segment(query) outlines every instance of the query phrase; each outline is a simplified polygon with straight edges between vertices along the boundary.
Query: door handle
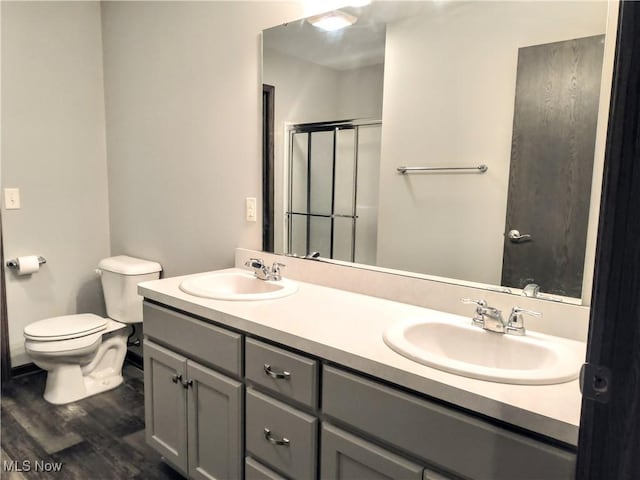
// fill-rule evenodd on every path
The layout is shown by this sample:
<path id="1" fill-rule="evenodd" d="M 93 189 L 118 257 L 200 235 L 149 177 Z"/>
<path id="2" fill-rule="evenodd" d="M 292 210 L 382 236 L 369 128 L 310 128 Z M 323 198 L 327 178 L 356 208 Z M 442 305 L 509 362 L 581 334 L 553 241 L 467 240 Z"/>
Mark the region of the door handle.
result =
<path id="1" fill-rule="evenodd" d="M 520 234 L 519 230 L 513 229 L 515 230 L 510 230 L 507 235 L 509 239 L 512 243 L 520 243 L 532 240 L 532 236 L 529 234 Z"/>

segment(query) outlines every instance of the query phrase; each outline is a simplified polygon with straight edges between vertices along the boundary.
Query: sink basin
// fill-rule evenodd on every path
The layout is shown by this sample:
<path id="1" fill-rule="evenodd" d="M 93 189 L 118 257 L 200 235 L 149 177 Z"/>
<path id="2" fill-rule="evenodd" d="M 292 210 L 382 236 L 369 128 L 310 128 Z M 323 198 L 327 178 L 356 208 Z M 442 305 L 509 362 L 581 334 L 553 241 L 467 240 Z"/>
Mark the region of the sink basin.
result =
<path id="1" fill-rule="evenodd" d="M 179 287 L 184 292 L 196 296 L 220 300 L 243 301 L 265 300 L 281 298 L 295 293 L 298 288 L 297 283 L 287 279 L 276 281 L 268 281 L 257 279 L 253 273 L 240 271 L 221 271 L 188 278 L 181 283 Z"/>
<path id="2" fill-rule="evenodd" d="M 563 383 L 576 379 L 585 357 L 585 343 L 578 342 L 528 331 L 524 337 L 490 332 L 462 321 L 457 323 L 453 321 L 418 319 L 397 322 L 385 331 L 383 337 L 386 344 L 394 351 L 416 362 L 452 373 L 478 379 L 511 384 L 538 385 Z"/>

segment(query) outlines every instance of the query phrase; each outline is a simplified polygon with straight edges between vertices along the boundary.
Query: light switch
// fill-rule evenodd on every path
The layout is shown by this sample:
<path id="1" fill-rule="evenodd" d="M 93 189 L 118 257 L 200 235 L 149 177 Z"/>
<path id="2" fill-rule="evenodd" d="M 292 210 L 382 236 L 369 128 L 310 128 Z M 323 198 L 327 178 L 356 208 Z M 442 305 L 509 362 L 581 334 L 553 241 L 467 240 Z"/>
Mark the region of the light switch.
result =
<path id="1" fill-rule="evenodd" d="M 254 197 L 247 197 L 246 200 L 246 221 L 251 222 L 256 222 L 257 218 L 256 208 L 256 198 Z"/>
<path id="2" fill-rule="evenodd" d="M 5 209 L 9 210 L 10 209 L 20 209 L 20 193 L 18 188 L 5 188 L 4 193 Z"/>

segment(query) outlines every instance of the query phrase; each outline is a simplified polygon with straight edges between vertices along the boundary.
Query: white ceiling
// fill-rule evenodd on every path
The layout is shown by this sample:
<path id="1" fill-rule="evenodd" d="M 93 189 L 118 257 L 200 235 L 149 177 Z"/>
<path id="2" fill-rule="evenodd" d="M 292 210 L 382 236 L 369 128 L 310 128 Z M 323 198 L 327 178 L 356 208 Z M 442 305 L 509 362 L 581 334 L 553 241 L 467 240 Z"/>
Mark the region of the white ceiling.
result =
<path id="1" fill-rule="evenodd" d="M 362 8 L 342 8 L 342 10 L 359 18 L 353 26 L 333 32 L 327 32 L 313 26 L 304 20 L 299 20 L 265 30 L 263 34 L 264 48 L 274 50 L 282 54 L 338 70 L 345 70 L 384 63 L 386 25 L 409 16 L 427 14 L 435 9 L 443 9 L 443 1 L 381 1 Z"/>

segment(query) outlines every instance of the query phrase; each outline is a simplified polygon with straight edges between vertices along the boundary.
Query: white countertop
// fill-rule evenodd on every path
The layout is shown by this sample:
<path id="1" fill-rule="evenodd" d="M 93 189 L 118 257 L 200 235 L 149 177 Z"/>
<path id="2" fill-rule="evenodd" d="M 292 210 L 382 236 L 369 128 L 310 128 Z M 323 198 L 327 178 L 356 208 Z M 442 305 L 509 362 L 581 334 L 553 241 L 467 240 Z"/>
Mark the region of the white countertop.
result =
<path id="1" fill-rule="evenodd" d="M 302 282 L 294 295 L 274 300 L 252 301 L 220 301 L 193 296 L 179 290 L 179 284 L 191 275 L 141 283 L 138 292 L 146 298 L 291 347 L 462 407 L 556 439 L 571 445 L 577 445 L 580 415 L 581 397 L 577 380 L 561 384 L 536 386 L 504 384 L 473 379 L 452 374 L 416 363 L 396 353 L 384 344 L 382 336 L 385 329 L 397 320 L 433 315 L 434 310 Z M 439 316 L 461 317 L 437 311 Z"/>

